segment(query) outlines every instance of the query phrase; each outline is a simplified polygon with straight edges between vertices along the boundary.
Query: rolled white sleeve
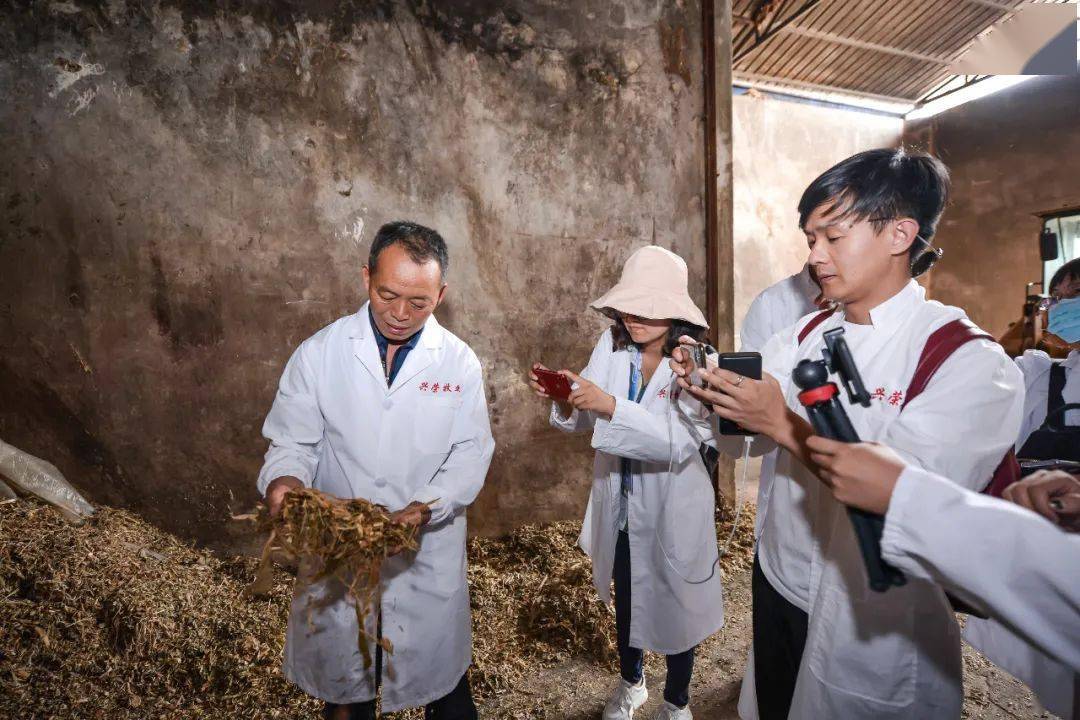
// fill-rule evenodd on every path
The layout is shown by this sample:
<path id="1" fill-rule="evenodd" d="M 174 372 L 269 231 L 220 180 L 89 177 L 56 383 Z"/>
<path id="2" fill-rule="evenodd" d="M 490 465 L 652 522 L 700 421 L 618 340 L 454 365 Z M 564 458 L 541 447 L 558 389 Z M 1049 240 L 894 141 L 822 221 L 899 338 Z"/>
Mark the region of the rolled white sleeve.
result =
<path id="1" fill-rule="evenodd" d="M 1020 428 L 1024 403 L 1023 377 L 1013 361 L 996 344 L 977 339 L 961 347 L 939 369 L 925 391 L 908 404 L 889 427 L 881 441 L 899 452 L 909 464 L 931 469 L 956 483 L 973 490 L 983 489 L 1006 454 L 1014 445 Z"/>
<path id="2" fill-rule="evenodd" d="M 590 411 L 582 412 L 575 408 L 572 409 L 569 416 L 563 417 L 559 412 L 559 407 L 557 403 L 553 402 L 551 407 L 549 420 L 552 426 L 565 432 L 572 433 L 584 432 L 593 428 L 596 419 L 595 414 Z"/>
<path id="3" fill-rule="evenodd" d="M 1032 433 L 1042 425 L 1046 418 L 1049 389 L 1049 376 L 1052 365 L 1052 361 L 1046 353 L 1041 351 L 1029 350 L 1019 357 L 1015 361 L 1023 376 L 1025 385 L 1025 399 L 1022 423 L 1015 446 L 1017 452 L 1021 449 Z"/>
<path id="4" fill-rule="evenodd" d="M 323 439 L 324 426 L 316 395 L 317 377 L 313 370 L 310 345 L 306 341 L 293 353 L 282 375 L 272 407 L 264 422 L 262 433 L 270 442 L 257 482 L 258 491 L 264 496 L 268 485 L 275 479 L 284 476 L 296 476 L 307 488 L 313 485 L 318 463 L 319 446 Z"/>
<path id="5" fill-rule="evenodd" d="M 881 547 L 884 559 L 911 576 L 930 578 L 987 613 L 1044 652 L 1080 672 L 1080 552 L 1080 535 L 1066 533 L 1039 515 L 1008 502 L 966 490 L 937 475 L 909 466 L 898 479 L 887 511 Z"/>
<path id="6" fill-rule="evenodd" d="M 597 419 L 592 439 L 592 447 L 598 451 L 637 461 L 663 463 L 673 462 L 680 464 L 697 455 L 701 443 L 712 434 L 707 420 L 697 418 L 692 415 L 675 417 L 677 412 L 672 406 L 662 414 L 653 413 L 641 405 L 628 399 L 616 398 L 616 409 L 609 421 Z"/>
<path id="7" fill-rule="evenodd" d="M 451 434 L 451 452 L 430 481 L 416 492 L 410 500 L 431 505 L 430 524 L 438 524 L 452 517 L 472 503 L 482 489 L 494 451 L 494 440 L 491 432 L 482 371 L 478 362 L 467 377 L 465 397 L 454 419 Z"/>

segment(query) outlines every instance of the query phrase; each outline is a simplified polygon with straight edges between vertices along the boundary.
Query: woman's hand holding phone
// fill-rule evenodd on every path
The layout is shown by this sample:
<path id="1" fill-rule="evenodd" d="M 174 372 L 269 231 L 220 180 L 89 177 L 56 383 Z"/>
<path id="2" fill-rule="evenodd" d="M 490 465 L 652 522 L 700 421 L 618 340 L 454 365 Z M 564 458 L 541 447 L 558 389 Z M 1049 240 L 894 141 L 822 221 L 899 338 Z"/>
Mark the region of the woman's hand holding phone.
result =
<path id="1" fill-rule="evenodd" d="M 679 338 L 680 346 L 673 349 L 669 364 L 677 379 L 678 384 L 685 389 L 690 388 L 691 374 L 695 368 L 693 359 L 688 351 L 681 346 L 686 345 L 696 345 L 697 341 L 688 336 L 683 336 Z"/>
<path id="2" fill-rule="evenodd" d="M 530 388 L 535 392 L 538 397 L 545 399 L 551 399 L 545 388 L 540 384 L 538 374 L 534 371 L 538 370 L 548 371 L 550 369 L 539 363 L 533 363 L 528 375 Z"/>
<path id="3" fill-rule="evenodd" d="M 1069 532 L 1080 532 L 1080 479 L 1060 470 L 1041 470 L 1005 488 L 1002 498 L 1038 513 Z"/>
<path id="4" fill-rule="evenodd" d="M 552 400 L 557 404 L 560 416 L 565 418 L 571 414 L 573 407 L 567 398 L 558 398 L 551 395 L 540 381 L 537 370 L 547 373 L 553 373 L 550 369 L 539 363 L 534 363 L 529 373 L 529 383 L 530 387 L 535 393 L 539 397 L 546 400 Z"/>
<path id="5" fill-rule="evenodd" d="M 580 411 L 591 411 L 610 419 L 614 412 L 616 403 L 615 398 L 593 383 L 567 370 L 558 371 L 578 386 L 570 393 L 569 402 Z"/>

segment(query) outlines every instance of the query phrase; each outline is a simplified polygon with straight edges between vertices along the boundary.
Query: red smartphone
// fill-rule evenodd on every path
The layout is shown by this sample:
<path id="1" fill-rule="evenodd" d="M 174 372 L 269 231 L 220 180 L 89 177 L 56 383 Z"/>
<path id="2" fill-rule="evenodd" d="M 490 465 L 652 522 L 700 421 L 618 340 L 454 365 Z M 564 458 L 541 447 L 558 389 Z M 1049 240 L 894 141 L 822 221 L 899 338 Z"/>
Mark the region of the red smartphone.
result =
<path id="1" fill-rule="evenodd" d="M 536 375 L 540 384 L 548 395 L 557 400 L 566 400 L 569 396 L 572 390 L 570 381 L 563 375 L 557 372 L 540 368 L 533 368 L 532 372 Z"/>

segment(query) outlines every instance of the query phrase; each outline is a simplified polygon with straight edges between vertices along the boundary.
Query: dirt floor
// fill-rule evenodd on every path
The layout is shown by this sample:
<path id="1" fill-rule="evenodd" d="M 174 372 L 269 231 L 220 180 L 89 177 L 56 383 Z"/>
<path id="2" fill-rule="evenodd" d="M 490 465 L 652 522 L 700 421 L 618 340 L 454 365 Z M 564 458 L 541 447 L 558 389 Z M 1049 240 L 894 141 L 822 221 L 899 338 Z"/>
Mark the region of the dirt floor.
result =
<path id="1" fill-rule="evenodd" d="M 541 669 L 527 682 L 509 692 L 485 700 L 480 706 L 480 717 L 493 719 L 532 718 L 547 720 L 596 720 L 600 716 L 607 694 L 615 683 L 615 674 L 588 662 L 576 660 L 551 669 Z M 743 571 L 730 577 L 725 583 L 726 627 L 702 647 L 695 663 L 691 708 L 696 718 L 711 720 L 736 720 L 741 678 L 751 635 L 749 572 Z M 982 655 L 964 645 L 965 699 L 963 717 L 973 720 L 1024 720 L 1056 717 L 1042 710 L 1026 686 L 989 663 Z M 646 681 L 651 693 L 643 717 L 649 718 L 661 701 L 664 673 L 663 658 L 649 655 L 646 666 Z"/>

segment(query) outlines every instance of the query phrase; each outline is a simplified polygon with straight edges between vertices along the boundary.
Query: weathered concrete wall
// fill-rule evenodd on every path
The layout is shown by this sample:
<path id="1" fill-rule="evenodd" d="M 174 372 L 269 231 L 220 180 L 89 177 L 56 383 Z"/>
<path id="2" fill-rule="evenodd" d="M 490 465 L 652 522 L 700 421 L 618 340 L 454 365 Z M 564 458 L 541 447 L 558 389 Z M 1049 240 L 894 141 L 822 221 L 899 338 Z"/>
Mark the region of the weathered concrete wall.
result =
<path id="1" fill-rule="evenodd" d="M 806 186 L 825 169 L 854 153 L 871 148 L 897 146 L 902 132 L 902 121 L 898 118 L 781 100 L 758 94 L 743 94 L 733 98 L 734 120 L 734 173 L 735 323 L 738 330 L 752 300 L 765 288 L 800 269 L 807 258 L 806 241 L 798 226 L 797 203 Z"/>
<path id="2" fill-rule="evenodd" d="M 546 410 L 529 395 L 521 377 L 530 360 L 580 367 L 605 322 L 584 307 L 616 279 L 621 263 L 634 248 L 652 242 L 677 250 L 690 263 L 693 294 L 705 306 L 700 9 L 697 3 L 593 0 L 581 2 L 307 2 L 243 0 L 229 2 L 15 2 L 0 14 L 0 438 L 53 461 L 94 500 L 136 508 L 158 524 L 205 542 L 236 544 L 228 516 L 254 503 L 254 478 L 266 446 L 259 431 L 284 362 L 299 341 L 363 301 L 359 272 L 375 229 L 386 220 L 408 217 L 440 229 L 451 246 L 450 296 L 440 320 L 473 345 L 485 364 L 497 452 L 487 486 L 470 517 L 474 529 L 495 533 L 527 520 L 578 517 L 585 508 L 591 455 L 586 438 L 567 439 L 546 426 Z"/>
<path id="3" fill-rule="evenodd" d="M 936 300 L 964 308 L 975 322 L 998 337 L 1021 315 L 1025 283 L 1042 279 L 1037 239 L 1042 225 L 1037 213 L 1080 206 L 1080 177 L 1074 159 L 1080 156 L 1080 76 L 1041 77 L 920 121 L 910 123 L 906 129 L 906 143 L 934 151 L 950 168 L 953 180 L 953 197 L 938 232 L 938 241 L 946 253 L 929 277 L 930 292 Z"/>

